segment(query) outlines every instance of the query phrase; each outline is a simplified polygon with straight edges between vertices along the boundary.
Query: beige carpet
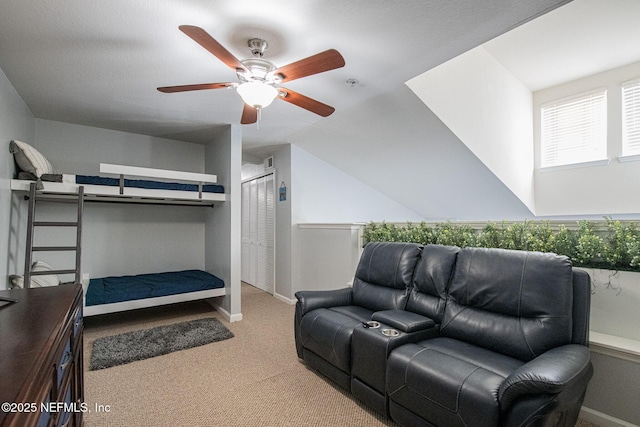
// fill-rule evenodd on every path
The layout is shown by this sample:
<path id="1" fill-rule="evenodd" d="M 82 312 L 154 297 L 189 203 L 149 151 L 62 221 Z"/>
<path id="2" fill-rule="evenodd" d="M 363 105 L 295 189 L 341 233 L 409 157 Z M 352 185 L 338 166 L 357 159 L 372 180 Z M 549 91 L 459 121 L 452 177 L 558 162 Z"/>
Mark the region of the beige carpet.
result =
<path id="1" fill-rule="evenodd" d="M 203 301 L 101 316 L 85 319 L 85 361 L 89 361 L 92 342 L 99 337 L 204 317 L 218 317 L 236 336 L 228 340 L 124 365 L 97 371 L 88 371 L 85 362 L 85 398 L 90 410 L 85 416 L 85 427 L 108 426 L 172 427 L 189 426 L 393 426 L 397 425 L 362 405 L 349 394 L 306 367 L 296 356 L 293 335 L 293 320 L 294 308 L 251 286 L 242 285 L 242 311 L 244 318 L 241 322 L 227 323 Z M 576 426 L 593 427 L 593 424 L 580 422 Z"/>

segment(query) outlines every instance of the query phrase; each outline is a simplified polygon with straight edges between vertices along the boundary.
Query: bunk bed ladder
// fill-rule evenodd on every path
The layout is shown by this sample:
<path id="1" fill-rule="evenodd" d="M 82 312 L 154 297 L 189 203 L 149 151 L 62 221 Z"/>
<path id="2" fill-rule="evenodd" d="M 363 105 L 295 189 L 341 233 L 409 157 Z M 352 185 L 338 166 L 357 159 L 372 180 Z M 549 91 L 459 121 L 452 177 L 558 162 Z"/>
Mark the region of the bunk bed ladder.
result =
<path id="1" fill-rule="evenodd" d="M 31 281 L 31 276 L 55 274 L 75 274 L 74 283 L 80 283 L 81 279 L 81 251 L 82 221 L 84 205 L 84 187 L 80 186 L 76 195 L 77 203 L 77 217 L 75 221 L 35 221 L 37 196 L 36 183 L 31 183 L 29 193 L 27 234 L 24 276 L 24 288 L 30 287 Z M 69 269 L 42 271 L 33 271 L 32 266 L 32 254 L 37 251 L 51 252 L 56 251 L 75 251 L 75 269 Z M 34 246 L 34 236 L 36 227 L 71 227 L 76 228 L 76 242 L 75 246 Z M 40 200 L 53 201 L 60 201 L 60 199 L 48 198 L 40 196 Z"/>

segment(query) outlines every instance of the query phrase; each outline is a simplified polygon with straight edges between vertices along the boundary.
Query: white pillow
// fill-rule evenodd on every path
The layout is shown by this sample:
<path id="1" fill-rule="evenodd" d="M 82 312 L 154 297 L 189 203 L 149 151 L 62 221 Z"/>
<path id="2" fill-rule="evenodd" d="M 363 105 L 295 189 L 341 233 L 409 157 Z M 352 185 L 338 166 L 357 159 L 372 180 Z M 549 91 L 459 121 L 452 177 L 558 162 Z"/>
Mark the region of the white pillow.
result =
<path id="1" fill-rule="evenodd" d="M 56 286 L 60 284 L 60 280 L 57 274 L 52 274 L 50 275 L 43 275 L 31 276 L 31 287 L 41 287 Z M 41 271 L 51 271 L 54 269 L 50 265 L 43 261 L 36 261 L 32 266 L 32 272 Z M 10 279 L 12 284 L 14 288 L 24 288 L 24 280 L 23 276 L 11 276 Z"/>
<path id="2" fill-rule="evenodd" d="M 55 171 L 52 165 L 42 154 L 29 144 L 20 141 L 14 140 L 10 144 L 10 151 L 14 154 L 14 158 L 18 166 L 21 170 L 32 174 L 39 178 L 44 174 L 54 174 Z"/>

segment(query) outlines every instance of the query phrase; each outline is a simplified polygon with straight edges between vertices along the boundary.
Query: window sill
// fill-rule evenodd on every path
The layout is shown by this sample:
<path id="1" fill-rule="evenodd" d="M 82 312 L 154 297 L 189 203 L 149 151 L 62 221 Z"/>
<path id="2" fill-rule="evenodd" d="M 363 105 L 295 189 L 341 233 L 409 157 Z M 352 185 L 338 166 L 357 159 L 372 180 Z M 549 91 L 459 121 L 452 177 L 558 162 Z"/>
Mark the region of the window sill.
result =
<path id="1" fill-rule="evenodd" d="M 593 351 L 603 354 L 638 363 L 640 363 L 640 341 L 633 340 L 593 331 L 590 331 L 590 346 Z"/>
<path id="2" fill-rule="evenodd" d="M 620 156 L 618 157 L 618 161 L 621 163 L 625 163 L 629 162 L 640 161 L 640 154 L 636 155 L 626 155 Z"/>
<path id="3" fill-rule="evenodd" d="M 542 173 L 551 172 L 581 168 L 590 167 L 605 166 L 609 164 L 610 160 L 608 159 L 601 159 L 603 160 L 598 160 L 571 164 L 554 166 L 548 167 L 544 167 L 538 168 L 538 172 Z M 640 160 L 640 156 L 638 156 L 638 160 Z"/>

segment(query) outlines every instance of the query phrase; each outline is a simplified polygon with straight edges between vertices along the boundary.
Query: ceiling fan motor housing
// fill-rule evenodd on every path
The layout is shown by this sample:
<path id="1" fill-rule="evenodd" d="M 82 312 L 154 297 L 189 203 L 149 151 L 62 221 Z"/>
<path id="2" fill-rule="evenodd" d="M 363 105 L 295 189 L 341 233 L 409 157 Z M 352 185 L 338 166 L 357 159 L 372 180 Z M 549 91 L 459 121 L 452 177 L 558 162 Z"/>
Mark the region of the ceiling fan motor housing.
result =
<path id="1" fill-rule="evenodd" d="M 252 58 L 240 61 L 250 73 L 247 73 L 242 70 L 237 72 L 239 78 L 243 81 L 252 81 L 257 80 L 264 81 L 269 80 L 269 84 L 275 83 L 269 74 L 276 69 L 275 65 L 269 61 L 257 58 Z"/>
<path id="2" fill-rule="evenodd" d="M 268 48 L 268 44 L 265 40 L 257 38 L 253 38 L 249 40 L 248 41 L 248 46 L 250 49 L 253 56 L 258 57 L 262 57 L 264 53 L 267 49 Z"/>

